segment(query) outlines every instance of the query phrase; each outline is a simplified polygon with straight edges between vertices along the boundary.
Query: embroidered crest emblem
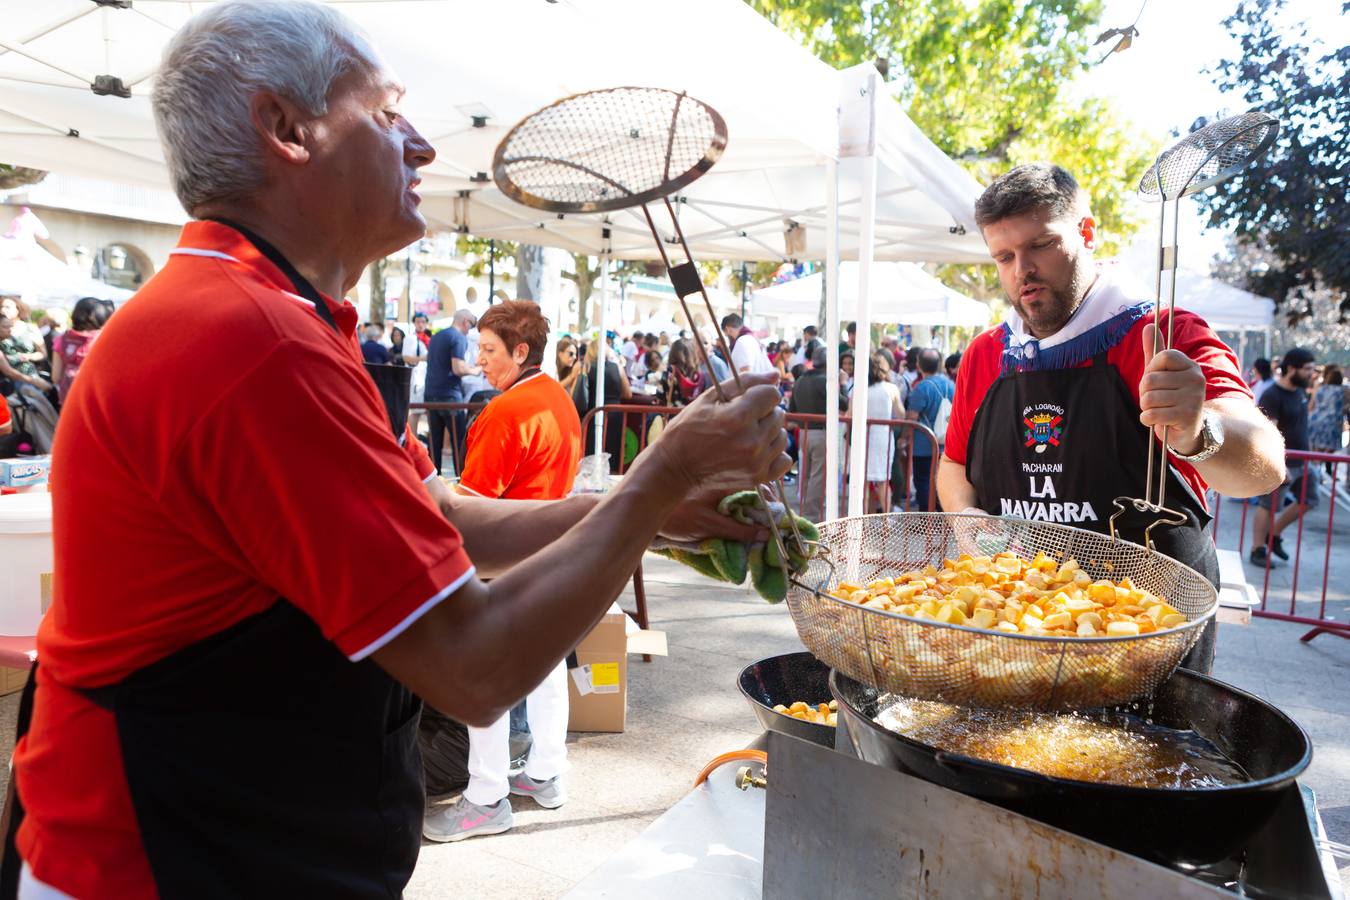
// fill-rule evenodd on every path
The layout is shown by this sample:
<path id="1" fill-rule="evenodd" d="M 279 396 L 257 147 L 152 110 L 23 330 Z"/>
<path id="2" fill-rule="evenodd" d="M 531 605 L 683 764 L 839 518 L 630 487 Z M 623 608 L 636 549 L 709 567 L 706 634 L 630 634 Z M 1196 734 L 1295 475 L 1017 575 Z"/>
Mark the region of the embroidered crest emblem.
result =
<path id="1" fill-rule="evenodd" d="M 1024 447 L 1034 447 L 1035 453 L 1044 453 L 1047 446 L 1060 447 L 1063 430 L 1063 415 L 1039 412 L 1032 415 L 1023 417 L 1024 431 Z"/>

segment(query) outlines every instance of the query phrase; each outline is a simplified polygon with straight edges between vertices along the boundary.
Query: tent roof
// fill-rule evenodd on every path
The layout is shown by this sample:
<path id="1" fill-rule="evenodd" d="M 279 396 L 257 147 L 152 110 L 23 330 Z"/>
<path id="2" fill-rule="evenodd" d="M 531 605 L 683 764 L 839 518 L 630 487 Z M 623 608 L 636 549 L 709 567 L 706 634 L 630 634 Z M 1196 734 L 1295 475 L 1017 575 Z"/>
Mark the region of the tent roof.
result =
<path id="1" fill-rule="evenodd" d="M 408 87 L 405 112 L 437 149 L 438 159 L 423 171 L 423 209 L 434 226 L 468 228 L 474 235 L 532 242 L 595 254 L 603 249 L 601 215 L 558 217 L 517 206 L 477 173 L 488 173 L 495 144 L 518 119 L 563 95 L 622 84 L 652 85 L 687 91 L 722 112 L 729 126 L 729 150 L 709 174 L 681 193 L 680 219 L 697 256 L 736 259 L 785 259 L 785 218 L 806 227 L 804 258 L 824 258 L 825 192 L 823 162 L 837 153 L 839 103 L 859 73 L 828 68 L 739 0 L 688 0 L 660 22 L 663 49 L 638 37 L 652 31 L 651 6 L 626 0 L 499 0 L 491 4 L 461 0 L 348 0 L 333 3 L 362 26 Z M 8 9 L 0 38 L 0 159 L 11 163 L 157 187 L 168 185 L 147 96 L 167 37 L 202 3 L 139 0 L 129 9 L 96 6 L 85 0 L 52 0 Z M 895 103 L 881 102 L 877 112 L 878 201 L 877 258 L 987 262 L 972 217 L 979 185 L 921 134 Z M 649 259 L 656 253 L 639 211 L 608 214 L 614 256 Z M 857 257 L 858 178 L 849 160 L 840 165 L 841 254 Z M 96 96 L 88 86 L 101 75 L 115 75 L 131 87 L 132 97 Z M 474 128 L 473 116 L 486 116 L 486 127 Z"/>
<path id="2" fill-rule="evenodd" d="M 875 264 L 871 269 L 869 283 L 871 297 L 870 319 L 874 322 L 920 325 L 984 326 L 989 323 L 990 311 L 987 305 L 952 290 L 914 263 Z M 813 319 L 818 316 L 824 273 L 819 272 L 753 292 L 752 312 L 757 315 L 808 315 Z M 858 263 L 841 263 L 839 275 L 839 292 L 841 319 L 856 319 L 859 299 Z"/>
<path id="3" fill-rule="evenodd" d="M 1231 331 L 1263 330 L 1273 325 L 1275 307 L 1274 301 L 1233 286 L 1193 269 L 1187 268 L 1183 263 L 1177 273 L 1176 288 L 1177 306 L 1201 316 L 1214 330 Z M 1140 241 L 1119 256 L 1119 265 L 1131 276 L 1148 287 L 1147 296 L 1155 296 L 1151 286 L 1156 283 L 1157 245 Z"/>

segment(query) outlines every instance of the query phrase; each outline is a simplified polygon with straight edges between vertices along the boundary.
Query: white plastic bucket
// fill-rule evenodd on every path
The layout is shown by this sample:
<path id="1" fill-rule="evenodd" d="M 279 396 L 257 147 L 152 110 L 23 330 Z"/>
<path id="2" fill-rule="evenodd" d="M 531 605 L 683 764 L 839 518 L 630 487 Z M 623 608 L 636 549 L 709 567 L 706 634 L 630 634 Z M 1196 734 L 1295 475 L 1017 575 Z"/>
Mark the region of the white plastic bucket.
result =
<path id="1" fill-rule="evenodd" d="M 53 560 L 51 495 L 44 491 L 0 496 L 0 635 L 26 636 L 35 634 L 42 616 L 51 601 L 51 585 Z"/>

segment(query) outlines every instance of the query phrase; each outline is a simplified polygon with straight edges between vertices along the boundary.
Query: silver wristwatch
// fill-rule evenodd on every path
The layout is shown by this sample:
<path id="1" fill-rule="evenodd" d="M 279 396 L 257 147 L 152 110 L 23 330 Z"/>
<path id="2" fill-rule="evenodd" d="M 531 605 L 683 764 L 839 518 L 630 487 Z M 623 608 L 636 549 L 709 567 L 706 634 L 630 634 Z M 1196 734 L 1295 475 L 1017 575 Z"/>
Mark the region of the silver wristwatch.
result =
<path id="1" fill-rule="evenodd" d="M 1193 454 L 1188 456 L 1173 451 L 1174 458 L 1192 464 L 1200 463 L 1214 456 L 1222 447 L 1224 440 L 1224 432 L 1222 422 L 1218 416 L 1211 411 L 1205 410 L 1202 415 L 1201 444 L 1200 449 Z"/>

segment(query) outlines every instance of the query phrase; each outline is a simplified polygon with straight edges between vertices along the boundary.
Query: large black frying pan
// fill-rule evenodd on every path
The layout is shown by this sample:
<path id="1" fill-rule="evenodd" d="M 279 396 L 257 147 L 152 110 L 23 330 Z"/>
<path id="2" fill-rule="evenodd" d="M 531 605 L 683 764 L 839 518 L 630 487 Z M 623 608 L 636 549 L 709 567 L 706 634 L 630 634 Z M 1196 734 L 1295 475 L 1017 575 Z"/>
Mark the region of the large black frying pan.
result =
<path id="1" fill-rule="evenodd" d="M 739 688 L 750 704 L 761 726 L 767 730 L 776 731 L 830 748 L 835 746 L 835 728 L 802 720 L 776 712 L 771 708 L 777 704 L 788 706 L 799 700 L 815 706 L 832 700 L 829 684 L 830 668 L 806 651 L 765 658 L 743 669 L 738 680 Z"/>
<path id="2" fill-rule="evenodd" d="M 1208 865 L 1231 857 L 1271 816 L 1283 790 L 1309 765 L 1312 745 L 1301 727 L 1282 712 L 1256 697 L 1213 679 L 1178 668 L 1153 698 L 1152 721 L 1168 727 L 1193 730 L 1243 768 L 1254 780 L 1238 785 L 1199 789 L 1146 789 L 1060 779 L 942 751 L 903 736 L 875 723 L 878 691 L 833 671 L 830 684 L 857 754 L 863 759 L 987 801 L 1110 846 L 1170 866 L 1184 868 Z"/>

